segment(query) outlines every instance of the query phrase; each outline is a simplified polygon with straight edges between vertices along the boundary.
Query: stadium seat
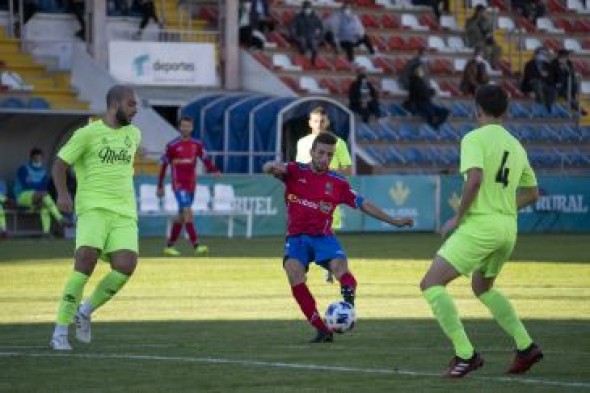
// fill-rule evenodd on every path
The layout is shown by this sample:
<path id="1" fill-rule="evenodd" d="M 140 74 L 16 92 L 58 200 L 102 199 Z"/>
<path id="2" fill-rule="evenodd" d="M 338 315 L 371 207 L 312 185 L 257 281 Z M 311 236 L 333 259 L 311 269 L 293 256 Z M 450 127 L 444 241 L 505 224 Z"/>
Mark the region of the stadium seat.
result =
<path id="1" fill-rule="evenodd" d="M 402 37 L 393 35 L 395 36 L 390 37 L 388 41 L 389 49 L 391 51 L 397 51 L 408 50 L 407 45 L 405 41 Z"/>
<path id="2" fill-rule="evenodd" d="M 538 48 L 543 46 L 543 44 L 539 38 L 533 37 L 526 37 L 525 40 L 524 49 L 528 51 L 533 51 L 537 49 Z"/>
<path id="3" fill-rule="evenodd" d="M 397 72 L 395 67 L 391 60 L 387 57 L 381 57 L 381 56 L 374 59 L 374 64 L 378 67 L 385 71 L 384 72 L 388 74 L 392 74 Z"/>
<path id="4" fill-rule="evenodd" d="M 531 33 L 535 33 L 537 30 L 535 25 L 527 19 L 523 17 L 517 17 L 516 24 L 520 29 L 524 29 L 526 32 Z"/>
<path id="5" fill-rule="evenodd" d="M 454 128 L 450 123 L 445 123 L 440 126 L 438 131 L 439 135 L 439 139 L 440 141 L 449 142 L 455 142 L 459 140 L 459 137 Z"/>
<path id="6" fill-rule="evenodd" d="M 403 96 L 407 95 L 407 93 L 399 87 L 397 80 L 392 79 L 388 78 L 383 78 L 381 81 L 381 90 L 386 94 L 394 96 Z"/>
<path id="7" fill-rule="evenodd" d="M 50 109 L 51 106 L 49 102 L 45 99 L 41 97 L 33 97 L 29 99 L 28 106 L 31 109 L 42 109 L 47 110 L 45 109 Z"/>
<path id="8" fill-rule="evenodd" d="M 452 36 L 447 38 L 447 46 L 453 50 L 453 51 L 461 53 L 469 53 L 473 52 L 473 49 L 469 48 L 466 47 L 462 38 L 456 36 Z"/>
<path id="9" fill-rule="evenodd" d="M 552 13 L 562 13 L 566 11 L 566 8 L 563 2 L 559 0 L 548 0 L 547 4 L 549 9 Z"/>
<path id="10" fill-rule="evenodd" d="M 546 17 L 541 17 L 536 19 L 536 26 L 538 30 L 545 31 L 549 33 L 562 34 L 566 33 L 564 32 L 566 31 L 562 28 L 557 28 L 553 23 L 551 19 Z"/>
<path id="11" fill-rule="evenodd" d="M 397 18 L 397 17 L 391 14 L 384 14 L 381 18 L 381 24 L 384 28 L 389 29 L 396 30 L 400 28 L 400 22 Z"/>
<path id="12" fill-rule="evenodd" d="M 448 59 L 442 58 L 437 58 L 429 61 L 428 68 L 432 74 L 449 75 L 453 73 L 454 69 L 453 65 Z"/>
<path id="13" fill-rule="evenodd" d="M 272 62 L 273 68 L 281 70 L 290 71 L 301 71 L 303 68 L 299 65 L 294 64 L 291 60 L 286 54 L 282 53 L 275 53 L 272 57 Z"/>
<path id="14" fill-rule="evenodd" d="M 407 29 L 417 31 L 428 31 L 430 27 L 422 25 L 421 25 L 415 15 L 411 14 L 404 13 L 401 17 L 401 25 L 403 29 Z"/>
<path id="15" fill-rule="evenodd" d="M 459 102 L 453 102 L 451 105 L 450 110 L 452 115 L 458 117 L 471 117 L 474 115 L 474 111 L 467 106 L 469 105 Z"/>
<path id="16" fill-rule="evenodd" d="M 356 55 L 354 61 L 355 65 L 364 69 L 366 72 L 371 73 L 382 73 L 384 72 L 383 68 L 377 67 L 373 64 L 372 60 L 368 57 L 363 55 Z"/>
<path id="17" fill-rule="evenodd" d="M 427 47 L 426 41 L 421 37 L 418 37 L 414 36 L 409 39 L 406 46 L 407 50 L 416 51 L 422 49 L 426 49 Z"/>
<path id="18" fill-rule="evenodd" d="M 514 118 L 529 118 L 531 117 L 531 113 L 520 103 L 511 103 L 508 109 L 508 116 Z"/>
<path id="19" fill-rule="evenodd" d="M 544 47 L 549 49 L 552 51 L 556 52 L 562 49 L 563 45 L 561 41 L 555 38 L 546 38 L 544 41 L 543 45 Z"/>
<path id="20" fill-rule="evenodd" d="M 452 15 L 443 15 L 441 16 L 440 25 L 442 29 L 454 32 L 462 32 L 463 28 L 458 25 L 456 17 Z"/>
<path id="21" fill-rule="evenodd" d="M 421 26 L 425 26 L 429 28 L 428 29 L 432 31 L 436 31 L 440 30 L 440 26 L 439 24 L 433 16 L 429 14 L 424 14 L 419 17 L 419 22 Z"/>
<path id="22" fill-rule="evenodd" d="M 402 123 L 398 125 L 398 134 L 400 138 L 400 140 L 405 141 L 416 141 L 420 140 L 420 135 L 418 129 L 415 125 L 406 123 Z"/>
<path id="23" fill-rule="evenodd" d="M 279 48 L 283 49 L 287 49 L 291 46 L 286 38 L 280 33 L 276 31 L 275 31 L 268 34 L 268 41 L 269 41 L 276 44 Z"/>
<path id="24" fill-rule="evenodd" d="M 338 95 L 342 93 L 342 92 L 339 85 L 337 81 L 336 81 L 332 78 L 320 78 L 319 82 L 319 86 L 322 88 L 327 89 L 331 94 Z"/>
<path id="25" fill-rule="evenodd" d="M 308 71 L 313 69 L 313 66 L 309 58 L 304 55 L 299 54 L 295 54 L 293 57 L 292 63 L 296 66 L 303 70 Z"/>
<path id="26" fill-rule="evenodd" d="M 509 32 L 514 31 L 516 27 L 513 20 L 510 17 L 506 16 L 499 16 L 498 19 L 498 29 L 500 30 L 504 30 Z"/>
<path id="27" fill-rule="evenodd" d="M 9 97 L 1 102 L 0 105 L 1 108 L 20 109 L 26 109 L 27 105 L 19 98 L 13 97 Z"/>
<path id="28" fill-rule="evenodd" d="M 379 35 L 375 34 L 370 34 L 372 35 L 369 35 L 374 47 L 379 51 L 384 52 L 389 50 L 389 48 L 387 40 L 383 37 Z"/>
<path id="29" fill-rule="evenodd" d="M 428 37 L 428 49 L 443 53 L 451 51 L 449 50 L 451 49 L 447 47 L 444 41 L 440 36 L 436 35 L 436 36 L 433 35 Z"/>
<path id="30" fill-rule="evenodd" d="M 380 28 L 380 24 L 376 17 L 374 15 L 368 14 L 362 14 L 360 15 L 361 21 L 362 23 L 365 28 L 372 28 L 376 29 Z"/>
<path id="31" fill-rule="evenodd" d="M 586 54 L 590 53 L 590 50 L 583 48 L 579 41 L 577 39 L 573 38 L 568 38 L 564 39 L 564 49 L 566 49 L 570 51 L 574 51 L 577 54 Z"/>
<path id="32" fill-rule="evenodd" d="M 452 81 L 448 80 L 442 80 L 440 83 L 440 87 L 442 91 L 447 92 L 453 97 L 458 97 L 463 95 L 463 94 L 459 88 L 459 87 L 455 85 Z"/>
<path id="33" fill-rule="evenodd" d="M 270 57 L 261 51 L 251 51 L 250 54 L 263 65 L 267 68 L 271 69 L 273 66 L 273 62 Z"/>
<path id="34" fill-rule="evenodd" d="M 320 87 L 317 82 L 313 77 L 309 76 L 301 76 L 299 79 L 299 88 L 302 90 L 312 94 L 328 94 L 330 90 Z"/>
<path id="35" fill-rule="evenodd" d="M 451 93 L 447 91 L 442 90 L 436 79 L 430 79 L 430 84 L 433 90 L 434 89 L 436 91 L 436 95 L 440 97 L 450 97 L 451 95 Z"/>
<path id="36" fill-rule="evenodd" d="M 411 113 L 406 110 L 401 104 L 393 102 L 391 105 L 388 109 L 389 109 L 389 112 L 390 116 L 395 117 L 408 117 L 412 116 Z"/>
<path id="37" fill-rule="evenodd" d="M 361 122 L 356 124 L 356 137 L 357 141 L 361 142 L 365 141 L 370 142 L 378 141 L 380 139 L 372 129 L 370 125 L 366 123 Z"/>

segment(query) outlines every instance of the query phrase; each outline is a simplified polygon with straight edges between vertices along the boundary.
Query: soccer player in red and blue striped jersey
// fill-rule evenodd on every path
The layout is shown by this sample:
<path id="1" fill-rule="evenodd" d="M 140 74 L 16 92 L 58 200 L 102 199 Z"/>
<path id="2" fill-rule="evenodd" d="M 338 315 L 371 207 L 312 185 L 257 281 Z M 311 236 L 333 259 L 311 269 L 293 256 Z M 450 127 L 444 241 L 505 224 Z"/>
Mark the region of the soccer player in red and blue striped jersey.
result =
<path id="1" fill-rule="evenodd" d="M 179 126 L 180 136 L 167 144 L 165 153 L 162 157 L 157 190 L 158 197 L 164 197 L 164 188 L 163 184 L 169 164 L 171 168 L 172 187 L 179 206 L 179 214 L 174 220 L 168 239 L 164 254 L 171 256 L 179 256 L 180 252 L 174 247 L 184 225 L 194 249 L 195 254 L 208 253 L 208 248 L 203 245 L 199 245 L 197 232 L 195 228 L 193 219 L 194 215 L 191 207 L 193 203 L 197 177 L 195 170 L 198 158 L 202 161 L 209 173 L 220 173 L 208 156 L 201 141 L 192 138 L 193 126 L 193 119 L 185 116 L 180 119 Z"/>
<path id="2" fill-rule="evenodd" d="M 346 254 L 332 231 L 332 213 L 338 204 L 345 204 L 353 208 L 357 208 L 375 218 L 395 226 L 401 227 L 413 225 L 413 218 L 393 218 L 364 198 L 353 191 L 345 177 L 328 169 L 334 154 L 337 138 L 330 132 L 319 133 L 312 145 L 310 164 L 267 162 L 263 168 L 264 173 L 272 174 L 285 183 L 285 201 L 287 208 L 287 233 L 284 258 L 284 267 L 291 286 L 293 295 L 310 324 L 317 329 L 317 333 L 311 342 L 317 343 L 333 341 L 333 334 L 325 324 L 317 310 L 316 303 L 306 284 L 306 273 L 311 262 L 330 268 L 341 285 L 341 293 L 345 301 L 354 304 L 357 281 L 349 269 Z"/>

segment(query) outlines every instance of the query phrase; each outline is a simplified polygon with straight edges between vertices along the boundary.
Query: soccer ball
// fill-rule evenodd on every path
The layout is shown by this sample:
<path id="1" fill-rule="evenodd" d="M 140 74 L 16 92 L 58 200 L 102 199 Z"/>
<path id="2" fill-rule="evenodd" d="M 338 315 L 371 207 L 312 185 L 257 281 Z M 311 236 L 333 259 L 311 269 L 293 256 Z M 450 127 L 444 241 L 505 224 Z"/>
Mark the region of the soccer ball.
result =
<path id="1" fill-rule="evenodd" d="M 336 301 L 328 306 L 325 315 L 325 321 L 328 328 L 337 333 L 345 333 L 353 328 L 357 319 L 355 309 L 350 303 L 343 301 Z"/>

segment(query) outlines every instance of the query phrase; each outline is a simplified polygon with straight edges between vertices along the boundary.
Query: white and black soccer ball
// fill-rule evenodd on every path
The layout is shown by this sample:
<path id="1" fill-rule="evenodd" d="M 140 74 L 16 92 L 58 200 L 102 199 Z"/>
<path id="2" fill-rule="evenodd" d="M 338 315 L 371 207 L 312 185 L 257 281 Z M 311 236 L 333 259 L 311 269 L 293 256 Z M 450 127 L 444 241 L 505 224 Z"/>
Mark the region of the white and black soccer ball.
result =
<path id="1" fill-rule="evenodd" d="M 337 333 L 345 333 L 353 328 L 357 319 L 356 312 L 354 306 L 347 302 L 343 301 L 336 301 L 329 305 L 325 314 L 325 322 L 328 328 Z"/>

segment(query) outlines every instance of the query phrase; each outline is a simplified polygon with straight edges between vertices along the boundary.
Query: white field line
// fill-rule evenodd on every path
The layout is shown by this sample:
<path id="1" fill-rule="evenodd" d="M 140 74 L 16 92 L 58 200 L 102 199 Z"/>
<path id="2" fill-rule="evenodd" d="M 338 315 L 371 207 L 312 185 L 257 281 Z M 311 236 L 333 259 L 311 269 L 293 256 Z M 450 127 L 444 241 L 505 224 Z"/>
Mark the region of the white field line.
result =
<path id="1" fill-rule="evenodd" d="M 298 363 L 291 363 L 218 358 L 151 355 L 113 354 L 95 354 L 89 353 L 83 354 L 46 352 L 48 353 L 4 352 L 0 352 L 0 358 L 5 357 L 66 358 L 107 359 L 115 359 L 145 361 L 217 364 L 242 365 L 248 367 L 256 367 L 292 369 L 346 373 L 392 375 L 420 377 L 440 377 L 441 373 L 394 369 L 349 367 Z M 590 389 L 590 382 L 577 382 L 555 381 L 537 378 L 507 377 L 489 377 L 473 375 L 467 378 L 495 382 L 517 383 L 530 385 L 551 386 L 566 388 L 581 388 Z"/>

